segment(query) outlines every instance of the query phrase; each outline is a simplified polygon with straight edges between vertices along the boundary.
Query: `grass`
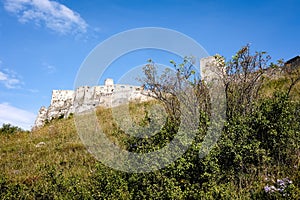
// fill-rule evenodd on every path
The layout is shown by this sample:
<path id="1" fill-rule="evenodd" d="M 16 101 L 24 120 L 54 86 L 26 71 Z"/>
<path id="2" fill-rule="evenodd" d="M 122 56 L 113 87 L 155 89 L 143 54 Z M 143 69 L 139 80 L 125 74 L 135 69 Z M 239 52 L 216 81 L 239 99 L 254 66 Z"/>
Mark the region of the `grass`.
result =
<path id="1" fill-rule="evenodd" d="M 276 77 L 271 78 L 269 77 L 265 77 L 264 83 L 261 89 L 260 93 L 262 96 L 263 97 L 270 97 L 277 91 L 288 91 L 288 89 L 291 83 L 291 81 L 288 77 L 288 76 L 281 75 Z M 293 88 L 291 92 L 290 97 L 293 100 L 300 100 L 300 82 L 298 82 Z"/>
<path id="2" fill-rule="evenodd" d="M 114 177 L 118 178 L 118 173 L 106 167 L 99 162 L 90 154 L 82 143 L 75 127 L 74 117 L 70 117 L 67 119 L 61 119 L 53 120 L 40 129 L 29 132 L 21 132 L 14 134 L 0 134 L 0 199 L 12 199 L 22 197 L 26 199 L 35 199 L 39 198 L 44 199 L 81 199 L 93 196 L 95 198 L 101 196 L 102 192 L 97 190 L 97 182 L 94 190 L 91 186 L 93 180 L 106 182 L 105 177 L 111 177 L 110 185 L 116 185 L 114 189 L 119 190 L 126 200 L 128 190 L 125 187 L 123 195 L 121 190 L 117 183 L 121 185 L 123 180 L 115 180 Z M 131 137 L 119 126 L 122 121 L 126 124 L 126 118 L 122 118 L 121 122 L 114 120 L 117 112 L 127 109 L 131 117 L 131 121 L 142 127 L 147 127 L 149 124 L 148 118 L 150 114 L 148 112 L 149 108 L 158 104 L 154 101 L 142 103 L 133 102 L 127 106 L 121 106 L 116 109 L 106 109 L 101 107 L 96 110 L 96 114 L 98 122 L 109 139 L 117 145 L 124 149 L 128 149 L 128 141 Z M 250 198 L 252 191 L 262 190 L 267 183 L 264 176 L 257 177 L 256 172 L 244 174 L 242 178 L 245 183 L 240 183 L 246 187 L 242 188 L 235 187 L 233 182 L 224 183 L 217 185 L 212 185 L 208 191 L 199 191 L 199 193 L 214 193 L 223 194 L 222 198 L 233 198 L 232 194 L 238 199 Z M 267 80 L 262 89 L 262 95 L 265 97 L 271 96 L 274 91 L 281 91 L 286 90 L 288 83 L 286 78 L 282 77 L 276 80 Z M 273 170 L 263 165 L 265 171 L 277 173 L 276 177 L 268 177 L 275 180 L 279 177 L 284 177 L 289 174 L 293 180 L 297 180 L 300 175 L 300 171 L 290 172 L 294 168 L 290 166 L 283 166 L 279 169 L 276 165 Z M 291 94 L 294 99 L 299 100 L 300 82 L 295 87 Z M 103 177 L 94 173 L 99 172 L 99 168 L 103 170 L 100 172 L 107 176 Z M 299 154 L 297 160 L 298 160 L 297 170 L 300 164 Z M 174 185 L 174 188 L 180 188 L 180 185 Z M 132 176 L 129 182 L 136 177 Z M 142 183 L 147 187 L 148 183 Z M 16 193 L 21 191 L 21 195 Z M 8 196 L 1 196 L 5 194 Z"/>
<path id="3" fill-rule="evenodd" d="M 24 133 L 20 133 L 12 135 L 0 135 L 1 145 L 0 153 L 1 157 L 0 165 L 2 174 L 7 177 L 10 177 L 10 181 L 15 182 L 20 182 L 35 181 L 46 172 L 42 169 L 46 166 L 56 166 L 64 171 L 64 175 L 69 176 L 78 175 L 84 178 L 89 174 L 96 161 L 91 155 L 87 153 L 76 132 L 73 119 L 69 119 L 65 120 L 56 120 L 40 129 L 29 134 Z M 45 144 L 37 148 L 37 144 L 42 142 Z"/>
<path id="4" fill-rule="evenodd" d="M 83 180 L 88 178 L 89 176 L 95 169 L 97 161 L 92 155 L 88 153 L 85 147 L 82 143 L 77 133 L 73 117 L 67 119 L 53 120 L 48 124 L 41 128 L 28 133 L 24 133 L 20 132 L 16 134 L 8 135 L 0 134 L 0 164 L 1 174 L 6 177 L 9 177 L 10 181 L 17 183 L 35 182 L 49 170 L 44 166 L 55 166 L 62 171 L 65 177 L 80 176 Z M 124 142 L 130 137 L 121 130 L 117 128 L 117 124 L 113 119 L 113 110 L 99 107 L 96 112 L 101 127 L 107 136 L 113 141 L 117 143 L 120 147 L 125 149 L 126 147 Z M 133 117 L 133 121 L 139 123 L 145 118 L 145 110 L 156 102 L 148 102 L 141 104 L 129 105 L 129 111 Z M 43 143 L 45 144 L 38 147 L 39 143 Z"/>

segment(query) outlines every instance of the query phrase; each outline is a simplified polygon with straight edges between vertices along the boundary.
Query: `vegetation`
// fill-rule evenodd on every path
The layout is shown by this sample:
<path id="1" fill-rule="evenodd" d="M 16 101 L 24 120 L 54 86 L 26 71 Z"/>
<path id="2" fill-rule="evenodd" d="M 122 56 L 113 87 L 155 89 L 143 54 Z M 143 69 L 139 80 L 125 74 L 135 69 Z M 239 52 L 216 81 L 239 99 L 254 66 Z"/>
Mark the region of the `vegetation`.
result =
<path id="1" fill-rule="evenodd" d="M 0 129 L 0 134 L 15 134 L 20 132 L 24 132 L 22 129 L 16 126 L 14 126 L 10 124 L 6 124 L 4 123 Z"/>
<path id="2" fill-rule="evenodd" d="M 210 122 L 209 104 L 206 103 L 210 96 L 203 97 L 207 88 L 204 83 L 193 78 L 194 73 L 190 73 L 188 79 L 195 88 L 195 92 L 199 94 L 200 122 L 195 141 L 185 154 L 167 167 L 160 170 L 148 173 L 126 173 L 112 169 L 95 160 L 86 150 L 78 137 L 72 117 L 65 119 L 53 120 L 40 129 L 28 133 L 20 132 L 13 134 L 0 134 L 0 195 L 1 199 L 300 199 L 300 116 L 299 83 L 294 73 L 291 78 L 288 73 L 274 78 L 266 78 L 267 68 L 271 65 L 275 69 L 282 66 L 268 63 L 268 57 L 264 52 L 251 54 L 250 47 L 246 45 L 231 60 L 226 62 L 224 58 L 216 56 L 221 69 L 229 69 L 222 72 L 224 84 L 228 87 L 226 91 L 228 103 L 226 114 L 227 118 L 221 137 L 208 155 L 203 158 L 199 158 L 199 148 Z M 162 147 L 172 139 L 178 127 L 177 117 L 179 110 L 175 107 L 177 102 L 174 95 L 166 95 L 168 90 L 173 91 L 173 87 L 161 87 L 168 82 L 161 81 L 159 88 L 167 90 L 162 90 L 156 101 L 141 103 L 130 103 L 129 110 L 134 121 L 142 126 L 148 126 L 150 114 L 146 111 L 153 105 L 159 103 L 169 109 L 169 116 L 160 132 L 149 138 L 137 138 L 131 137 L 124 132 L 113 119 L 112 109 L 98 108 L 96 113 L 101 126 L 110 139 L 122 148 L 134 152 L 150 152 Z M 189 62 L 184 61 L 182 65 L 173 64 L 180 67 L 177 77 L 182 78 L 189 67 Z M 147 68 L 150 75 L 155 68 L 155 64 L 151 61 Z M 159 86 L 153 82 L 146 87 Z M 164 101 L 159 100 L 164 97 Z"/>

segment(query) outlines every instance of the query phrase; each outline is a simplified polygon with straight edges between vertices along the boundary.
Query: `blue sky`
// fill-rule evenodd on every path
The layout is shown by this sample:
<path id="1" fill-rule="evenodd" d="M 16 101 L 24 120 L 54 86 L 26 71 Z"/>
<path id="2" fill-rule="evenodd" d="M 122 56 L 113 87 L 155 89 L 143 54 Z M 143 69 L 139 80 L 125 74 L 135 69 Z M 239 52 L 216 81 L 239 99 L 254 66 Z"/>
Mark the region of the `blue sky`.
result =
<path id="1" fill-rule="evenodd" d="M 113 35 L 129 29 L 145 27 L 160 27 L 172 29 L 188 35 L 204 47 L 210 55 L 218 53 L 229 58 L 243 45 L 250 43 L 254 51 L 267 51 L 275 61 L 281 58 L 287 60 L 300 54 L 300 1 L 296 0 L 235 1 L 199 0 L 162 0 L 158 1 L 142 0 L 91 0 L 87 1 L 67 0 L 0 0 L 0 123 L 10 123 L 28 129 L 32 126 L 39 108 L 43 105 L 48 106 L 51 98 L 51 90 L 56 89 L 73 89 L 74 80 L 81 64 L 92 49 L 101 42 Z M 149 58 L 157 59 L 161 62 L 168 62 L 169 56 L 159 56 L 158 52 L 145 51 L 130 55 L 115 62 L 115 66 L 127 69 L 143 64 Z M 113 69 L 108 72 L 107 76 L 119 79 L 122 71 Z"/>

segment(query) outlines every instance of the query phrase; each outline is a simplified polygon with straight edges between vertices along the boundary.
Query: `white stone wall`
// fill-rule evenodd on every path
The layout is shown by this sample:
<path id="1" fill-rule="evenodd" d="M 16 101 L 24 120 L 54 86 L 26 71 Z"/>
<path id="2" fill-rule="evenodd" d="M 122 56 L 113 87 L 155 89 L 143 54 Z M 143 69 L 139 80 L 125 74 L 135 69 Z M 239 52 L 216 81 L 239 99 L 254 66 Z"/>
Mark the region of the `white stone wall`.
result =
<path id="1" fill-rule="evenodd" d="M 52 95 L 51 104 L 53 104 L 59 102 L 63 102 L 67 100 L 73 100 L 74 96 L 74 91 L 72 90 L 54 90 L 52 91 Z"/>
<path id="2" fill-rule="evenodd" d="M 78 88 L 74 91 L 70 90 L 53 90 L 52 95 L 51 103 L 48 109 L 45 108 L 41 109 L 37 117 L 34 127 L 40 127 L 44 125 L 45 121 L 49 121 L 55 118 L 62 117 L 68 117 L 72 113 L 79 113 L 94 109 L 99 106 L 106 107 L 114 107 L 123 104 L 127 103 L 134 100 L 141 101 L 147 101 L 151 99 L 143 89 L 142 87 L 122 84 L 118 84 L 114 85 L 112 79 L 105 79 L 105 85 L 92 87 L 88 86 L 83 86 Z"/>
<path id="3" fill-rule="evenodd" d="M 225 68 L 222 68 L 222 64 L 217 62 L 219 61 L 213 56 L 209 56 L 209 57 L 202 58 L 200 61 L 200 66 L 202 78 L 206 83 L 213 81 L 222 77 L 222 74 L 226 73 L 225 70 Z"/>

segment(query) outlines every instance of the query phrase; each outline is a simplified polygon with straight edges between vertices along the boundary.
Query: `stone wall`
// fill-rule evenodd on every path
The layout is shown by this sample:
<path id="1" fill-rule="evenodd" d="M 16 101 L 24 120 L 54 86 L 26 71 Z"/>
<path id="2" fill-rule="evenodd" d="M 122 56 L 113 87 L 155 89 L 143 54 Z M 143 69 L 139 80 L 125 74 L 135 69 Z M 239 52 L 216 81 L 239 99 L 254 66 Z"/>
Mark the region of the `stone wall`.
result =
<path id="1" fill-rule="evenodd" d="M 88 111 L 94 109 L 99 106 L 106 107 L 113 107 L 133 101 L 135 100 L 141 102 L 150 100 L 151 98 L 148 91 L 145 91 L 142 87 L 122 84 L 114 84 L 113 79 L 106 79 L 104 85 L 96 86 L 83 86 L 76 89 L 75 91 L 71 90 L 52 90 L 52 96 L 50 105 L 48 109 L 43 106 L 40 110 L 36 119 L 34 126 L 36 128 L 43 126 L 46 122 L 56 118 L 67 117 L 72 113 L 80 113 Z"/>

